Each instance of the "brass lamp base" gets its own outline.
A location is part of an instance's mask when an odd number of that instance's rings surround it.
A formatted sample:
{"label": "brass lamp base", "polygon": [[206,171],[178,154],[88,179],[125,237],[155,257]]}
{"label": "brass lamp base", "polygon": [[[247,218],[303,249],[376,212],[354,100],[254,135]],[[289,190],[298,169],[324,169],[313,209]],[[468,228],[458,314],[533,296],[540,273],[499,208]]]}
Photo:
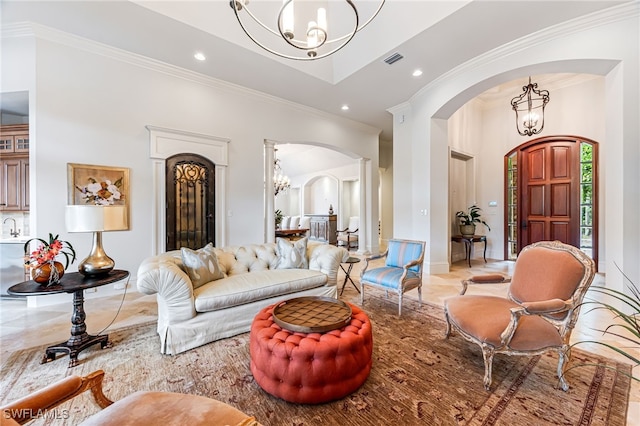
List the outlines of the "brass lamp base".
{"label": "brass lamp base", "polygon": [[89,277],[108,274],[115,266],[114,260],[107,256],[102,246],[102,231],[96,231],[94,233],[92,249],[88,257],[83,260],[78,267],[78,271],[82,274]]}

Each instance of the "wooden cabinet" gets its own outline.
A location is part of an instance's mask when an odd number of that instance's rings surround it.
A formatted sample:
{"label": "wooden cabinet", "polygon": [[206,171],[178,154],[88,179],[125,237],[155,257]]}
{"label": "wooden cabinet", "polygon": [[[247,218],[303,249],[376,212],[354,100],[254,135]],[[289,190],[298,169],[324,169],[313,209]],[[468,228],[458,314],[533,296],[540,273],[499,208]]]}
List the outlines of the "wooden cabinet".
{"label": "wooden cabinet", "polygon": [[28,125],[8,125],[0,127],[0,155],[13,153],[24,154],[29,152],[29,129]]}
{"label": "wooden cabinet", "polygon": [[306,215],[310,217],[310,224],[309,239],[320,242],[336,245],[337,243],[337,215]]}
{"label": "wooden cabinet", "polygon": [[29,148],[29,135],[28,125],[11,125],[0,127],[0,211],[29,211],[29,158],[28,154]]}
{"label": "wooden cabinet", "polygon": [[3,159],[0,160],[0,210],[7,211],[29,211],[29,157],[15,158]]}

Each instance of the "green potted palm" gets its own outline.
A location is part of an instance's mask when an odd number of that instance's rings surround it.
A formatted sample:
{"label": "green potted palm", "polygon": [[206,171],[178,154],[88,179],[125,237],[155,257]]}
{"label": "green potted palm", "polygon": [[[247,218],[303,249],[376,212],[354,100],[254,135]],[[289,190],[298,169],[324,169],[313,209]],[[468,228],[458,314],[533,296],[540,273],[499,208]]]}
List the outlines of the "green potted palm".
{"label": "green potted palm", "polygon": [[458,211],[455,216],[459,219],[460,232],[463,236],[468,237],[475,235],[476,228],[476,224],[480,223],[486,226],[489,231],[491,230],[489,226],[482,218],[480,212],[481,212],[481,208],[475,205],[471,205],[466,211]]}
{"label": "green potted palm", "polygon": [[277,209],[275,212],[275,225],[276,229],[279,229],[284,215],[280,209]]}
{"label": "green potted palm", "polygon": [[[603,309],[609,311],[616,321],[598,330],[604,336],[610,336],[622,341],[616,345],[605,341],[593,340],[583,340],[576,342],[572,346],[587,343],[597,344],[606,347],[628,359],[632,364],[632,369],[640,365],[640,358],[637,354],[640,349],[640,289],[621,271],[623,276],[627,281],[629,294],[603,286],[591,286],[588,295],[582,305],[591,306],[591,310]],[[601,296],[597,299],[590,297],[589,293],[594,293],[604,297],[604,301]],[[631,378],[640,382],[640,376],[634,375],[632,370]]]}

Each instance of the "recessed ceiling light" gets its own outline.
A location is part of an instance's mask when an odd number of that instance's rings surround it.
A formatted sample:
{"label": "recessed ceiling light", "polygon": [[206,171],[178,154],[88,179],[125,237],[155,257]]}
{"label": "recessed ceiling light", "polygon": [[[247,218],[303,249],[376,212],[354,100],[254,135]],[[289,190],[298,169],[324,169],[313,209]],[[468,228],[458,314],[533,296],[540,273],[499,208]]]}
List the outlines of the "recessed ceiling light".
{"label": "recessed ceiling light", "polygon": [[345,111],[349,110],[349,106],[345,104],[346,105],[344,105],[340,108],[344,111]]}
{"label": "recessed ceiling light", "polygon": [[194,58],[200,61],[204,61],[206,60],[206,56],[201,52],[197,52],[194,54]]}
{"label": "recessed ceiling light", "polygon": [[412,74],[414,77],[418,77],[422,75],[423,73],[424,72],[420,69],[415,69],[417,70],[414,70]]}

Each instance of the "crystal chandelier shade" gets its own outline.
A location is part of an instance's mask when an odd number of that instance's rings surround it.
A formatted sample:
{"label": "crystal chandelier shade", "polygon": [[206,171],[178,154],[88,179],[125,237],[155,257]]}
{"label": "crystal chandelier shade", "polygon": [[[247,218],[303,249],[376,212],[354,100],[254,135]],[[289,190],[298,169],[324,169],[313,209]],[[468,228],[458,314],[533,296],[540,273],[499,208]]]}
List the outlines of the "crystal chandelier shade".
{"label": "crystal chandelier shade", "polygon": [[274,192],[275,196],[282,192],[286,192],[290,188],[291,184],[290,185],[290,180],[283,172],[280,164],[280,160],[276,158],[274,162]]}

